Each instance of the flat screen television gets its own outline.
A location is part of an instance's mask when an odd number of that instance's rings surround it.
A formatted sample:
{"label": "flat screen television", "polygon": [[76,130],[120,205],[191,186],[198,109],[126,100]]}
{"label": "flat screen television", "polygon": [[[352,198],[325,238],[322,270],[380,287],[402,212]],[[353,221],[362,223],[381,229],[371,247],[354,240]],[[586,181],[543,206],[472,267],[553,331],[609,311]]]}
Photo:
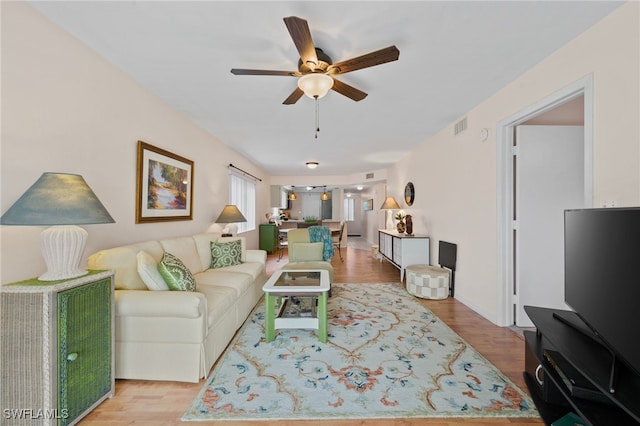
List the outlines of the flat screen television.
{"label": "flat screen television", "polygon": [[640,208],[600,208],[596,209],[565,210],[565,301],[585,323],[619,359],[640,375]]}

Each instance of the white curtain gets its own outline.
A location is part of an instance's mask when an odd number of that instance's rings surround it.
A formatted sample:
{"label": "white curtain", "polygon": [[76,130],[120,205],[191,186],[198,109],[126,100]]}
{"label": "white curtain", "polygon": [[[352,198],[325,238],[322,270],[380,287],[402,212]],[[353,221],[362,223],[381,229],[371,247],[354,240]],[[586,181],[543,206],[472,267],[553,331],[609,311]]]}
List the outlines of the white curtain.
{"label": "white curtain", "polygon": [[256,188],[255,183],[252,179],[230,172],[230,192],[229,196],[230,204],[236,205],[247,220],[247,222],[237,224],[239,233],[250,231],[256,229]]}

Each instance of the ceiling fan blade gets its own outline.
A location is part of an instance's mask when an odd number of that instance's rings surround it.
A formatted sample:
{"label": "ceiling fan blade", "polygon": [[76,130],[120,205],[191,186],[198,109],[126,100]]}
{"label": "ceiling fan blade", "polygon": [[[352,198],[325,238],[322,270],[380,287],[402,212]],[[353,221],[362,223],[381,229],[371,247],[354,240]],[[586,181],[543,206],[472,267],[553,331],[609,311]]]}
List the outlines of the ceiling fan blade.
{"label": "ceiling fan blade", "polygon": [[399,58],[399,51],[396,46],[391,46],[354,58],[343,61],[330,65],[327,69],[327,74],[342,74],[394,61]]}
{"label": "ceiling fan blade", "polygon": [[363,92],[356,88],[338,80],[334,78],[334,83],[331,89],[355,101],[359,101],[367,97],[367,93]]}
{"label": "ceiling fan blade", "polygon": [[296,87],[296,88],[283,103],[284,104],[286,105],[290,105],[294,104],[301,98],[304,93],[300,88]]}
{"label": "ceiling fan blade", "polygon": [[312,71],[318,66],[318,60],[314,44],[312,39],[307,21],[301,18],[292,16],[283,18],[292,39],[300,55],[303,64],[307,65]]}
{"label": "ceiling fan blade", "polygon": [[267,70],[243,69],[231,69],[231,73],[235,75],[254,75],[277,76],[296,76],[300,74],[298,71],[289,71]]}

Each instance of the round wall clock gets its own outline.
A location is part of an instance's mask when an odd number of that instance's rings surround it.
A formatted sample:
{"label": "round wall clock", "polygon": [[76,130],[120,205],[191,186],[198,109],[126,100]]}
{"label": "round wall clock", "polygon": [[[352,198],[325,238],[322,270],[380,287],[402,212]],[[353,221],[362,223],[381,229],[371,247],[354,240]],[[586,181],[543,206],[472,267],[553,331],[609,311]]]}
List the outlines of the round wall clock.
{"label": "round wall clock", "polygon": [[415,190],[414,186],[412,182],[408,182],[405,187],[404,194],[405,201],[408,206],[410,206],[413,204],[415,196]]}

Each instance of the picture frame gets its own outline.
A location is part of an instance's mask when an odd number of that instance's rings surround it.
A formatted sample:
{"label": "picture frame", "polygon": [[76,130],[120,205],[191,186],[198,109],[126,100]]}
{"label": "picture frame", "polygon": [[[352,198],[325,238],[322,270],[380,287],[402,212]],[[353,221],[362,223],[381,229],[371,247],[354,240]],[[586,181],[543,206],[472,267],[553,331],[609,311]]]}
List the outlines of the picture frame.
{"label": "picture frame", "polygon": [[137,149],[136,214],[136,223],[147,223],[169,221],[192,220],[193,202],[193,190],[194,162],[190,160],[139,140]]}
{"label": "picture frame", "polygon": [[363,201],[363,210],[365,211],[369,211],[373,209],[373,199],[368,199]]}

